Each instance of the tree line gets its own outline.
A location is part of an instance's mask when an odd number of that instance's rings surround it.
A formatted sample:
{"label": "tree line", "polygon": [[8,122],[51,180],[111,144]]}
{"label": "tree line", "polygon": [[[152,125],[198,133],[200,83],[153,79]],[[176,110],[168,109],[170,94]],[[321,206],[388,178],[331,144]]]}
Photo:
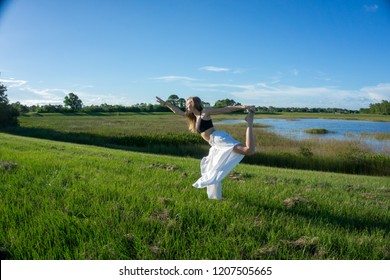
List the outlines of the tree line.
{"label": "tree line", "polygon": [[[29,106],[23,105],[18,102],[12,104],[19,112],[24,113],[30,112],[45,113],[66,113],[83,112],[88,113],[111,112],[171,112],[168,108],[159,104],[138,103],[130,106],[118,105],[111,105],[107,104],[84,106],[82,100],[80,100],[78,96],[73,93],[69,93],[64,99],[64,105],[37,105]],[[306,107],[302,108],[298,107],[290,107],[258,106],[256,110],[260,113],[268,113],[297,112],[320,113],[329,113],[352,114],[359,113],[359,110],[351,110],[339,108],[310,108]],[[203,105],[206,107],[220,107],[242,105],[242,104],[232,99],[223,99],[221,100],[217,100],[212,106],[210,102],[203,101]],[[165,100],[184,110],[185,108],[186,99],[180,97],[176,95],[171,95]]]}
{"label": "tree line", "polygon": [[[30,106],[24,105],[19,102],[11,104],[13,108],[22,113],[34,112],[39,113],[70,113],[81,112],[90,113],[113,112],[171,112],[168,108],[159,104],[138,103],[130,106],[118,105],[110,105],[105,103],[100,105],[96,105],[84,106],[82,101],[75,93],[70,93],[64,98],[63,105],[54,105],[50,104],[46,105],[34,105]],[[171,103],[180,108],[185,110],[186,99],[178,97],[177,95],[170,95],[166,101]],[[218,100],[213,106],[218,107],[241,105],[241,104],[231,99],[225,99],[223,100]],[[212,106],[209,102],[203,102],[205,107],[208,107]]]}
{"label": "tree line", "polygon": [[[139,103],[131,106],[117,105],[112,105],[106,104],[85,106],[80,98],[75,93],[70,93],[64,98],[63,105],[34,105],[30,106],[24,105],[19,102],[10,104],[6,93],[7,89],[4,85],[0,84],[0,127],[19,124],[17,118],[20,114],[32,112],[39,113],[73,113],[77,112],[92,113],[117,112],[171,112],[168,108],[159,104],[153,104]],[[288,107],[258,106],[256,110],[260,113],[270,113],[294,112],[323,113],[356,114],[360,113],[381,114],[390,115],[390,102],[384,100],[380,103],[370,104],[369,108],[363,108],[359,110],[350,110],[339,108],[310,108]],[[232,99],[224,99],[216,101],[213,106],[208,102],[203,102],[205,107],[220,107],[242,105]],[[167,101],[184,110],[186,101],[187,100],[174,94],[168,97]]]}
{"label": "tree line", "polygon": [[365,109],[361,109],[361,112],[364,113],[373,114],[377,114],[390,115],[390,102],[383,99],[381,103],[370,104],[369,108]]}
{"label": "tree line", "polygon": [[9,101],[6,93],[7,89],[4,85],[0,84],[0,128],[3,127],[11,125],[17,125],[18,123],[17,117],[19,116],[19,111],[11,105],[10,106]]}

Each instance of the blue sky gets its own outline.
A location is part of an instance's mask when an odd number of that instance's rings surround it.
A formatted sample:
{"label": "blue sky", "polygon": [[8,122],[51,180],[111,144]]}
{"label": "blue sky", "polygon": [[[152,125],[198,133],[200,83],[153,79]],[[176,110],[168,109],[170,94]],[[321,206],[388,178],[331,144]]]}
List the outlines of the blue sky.
{"label": "blue sky", "polygon": [[113,104],[132,105],[138,103],[155,103],[155,95],[165,98],[172,94],[185,98],[195,95],[212,104],[219,99],[229,98],[241,103],[262,106],[291,107],[335,107],[351,109],[358,109],[383,100],[390,100],[390,1],[382,0],[117,0],[105,1],[78,0],[9,0],[0,5],[0,82],[8,87],[9,101],[30,105],[63,104],[63,99],[70,92],[77,94],[85,105]]}

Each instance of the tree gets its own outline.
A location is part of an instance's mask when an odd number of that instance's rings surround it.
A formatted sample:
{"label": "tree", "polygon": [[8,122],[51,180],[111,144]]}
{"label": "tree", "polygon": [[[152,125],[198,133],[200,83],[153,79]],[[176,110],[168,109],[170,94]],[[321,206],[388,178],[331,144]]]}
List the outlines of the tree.
{"label": "tree", "polygon": [[364,113],[379,114],[390,115],[390,102],[386,100],[382,100],[382,102],[380,103],[370,104],[370,106],[368,109],[364,108],[360,109],[361,112]]}
{"label": "tree", "polygon": [[204,107],[211,107],[211,104],[208,102],[204,102],[202,101]]}
{"label": "tree", "polygon": [[71,107],[69,108],[73,111],[79,111],[82,109],[83,103],[81,99],[79,99],[79,97],[73,93],[69,93],[64,99],[64,106],[67,107]]}
{"label": "tree", "polygon": [[19,111],[10,105],[9,104],[8,98],[6,94],[7,89],[5,85],[0,84],[0,127],[3,127],[13,125],[17,125],[18,123],[17,117],[19,116]]}
{"label": "tree", "polygon": [[1,84],[0,85],[0,104],[8,104],[8,99],[6,93],[7,89],[6,86],[5,86]]}
{"label": "tree", "polygon": [[11,106],[16,109],[19,113],[28,113],[29,111],[29,110],[28,106],[21,104],[18,100],[16,103],[12,103]]}
{"label": "tree", "polygon": [[178,101],[178,106],[182,108],[184,108],[186,104],[186,100],[183,98],[179,98]]}
{"label": "tree", "polygon": [[215,105],[213,106],[218,107],[235,106],[241,105],[242,104],[238,103],[231,99],[222,99],[224,100],[220,100],[216,101]]}
{"label": "tree", "polygon": [[176,106],[178,106],[179,97],[178,96],[173,94],[174,95],[170,95],[167,100],[167,102],[168,102]]}

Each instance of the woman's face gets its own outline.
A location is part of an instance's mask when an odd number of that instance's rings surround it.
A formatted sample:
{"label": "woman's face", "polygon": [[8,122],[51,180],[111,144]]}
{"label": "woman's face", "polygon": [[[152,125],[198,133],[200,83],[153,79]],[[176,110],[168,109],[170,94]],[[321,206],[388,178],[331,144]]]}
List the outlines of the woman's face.
{"label": "woman's face", "polygon": [[192,99],[188,99],[186,102],[186,109],[189,113],[193,112],[194,108],[194,103]]}

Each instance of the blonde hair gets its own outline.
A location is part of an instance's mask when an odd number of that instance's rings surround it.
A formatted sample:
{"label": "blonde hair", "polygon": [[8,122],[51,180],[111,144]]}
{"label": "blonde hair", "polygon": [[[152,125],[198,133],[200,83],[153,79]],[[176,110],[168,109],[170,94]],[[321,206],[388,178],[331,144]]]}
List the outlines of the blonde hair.
{"label": "blonde hair", "polygon": [[[186,110],[185,114],[189,128],[190,131],[195,133],[197,132],[196,127],[196,116],[192,113],[190,113]],[[189,100],[193,101],[194,107],[194,108],[200,112],[203,110],[203,105],[201,100],[199,97],[193,96],[195,97],[190,97],[186,100],[189,101]]]}

